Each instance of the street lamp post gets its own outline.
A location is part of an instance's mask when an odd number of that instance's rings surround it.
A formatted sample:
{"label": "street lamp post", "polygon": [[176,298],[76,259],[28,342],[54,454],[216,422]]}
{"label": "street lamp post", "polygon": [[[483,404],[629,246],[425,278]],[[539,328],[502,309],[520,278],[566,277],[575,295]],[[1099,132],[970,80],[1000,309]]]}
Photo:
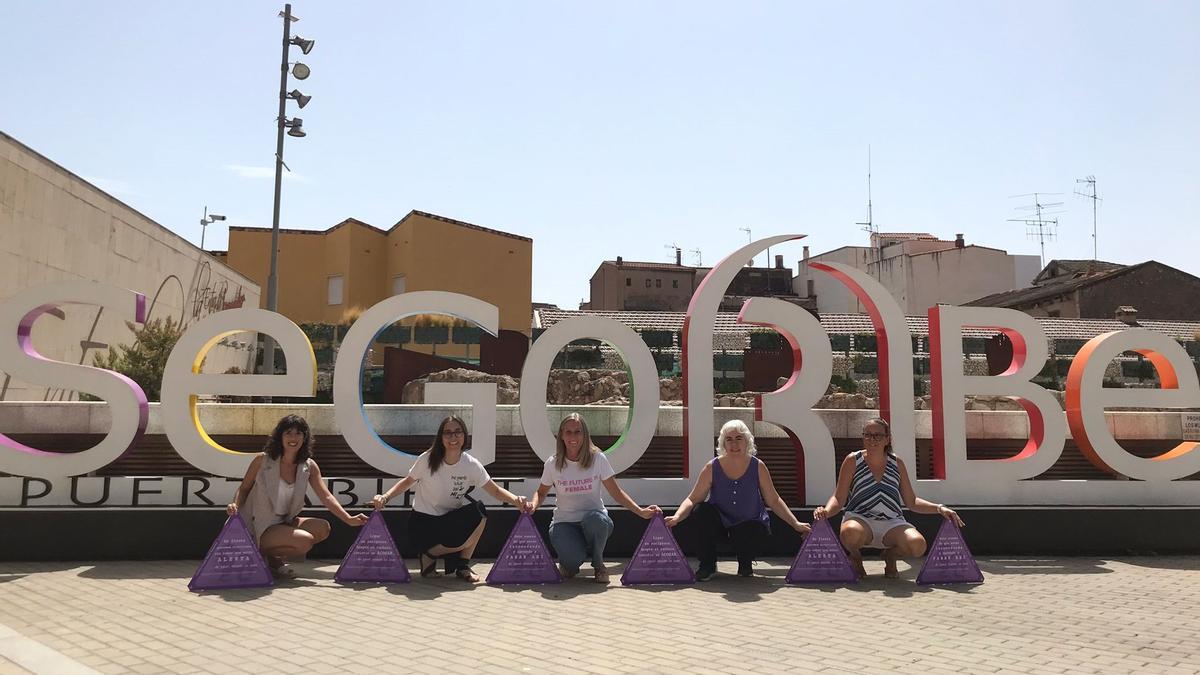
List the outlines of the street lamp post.
{"label": "street lamp post", "polygon": [[225,221],[226,219],[225,215],[209,214],[207,211],[207,206],[204,210],[204,215],[200,221],[202,228],[202,235],[199,249],[204,250],[205,237],[207,225],[211,224],[218,221]]}
{"label": "street lamp post", "polygon": [[[314,46],[314,41],[290,35],[291,22],[300,20],[291,14],[290,2],[279,16],[284,18],[277,127],[277,140],[275,160],[275,175],[269,274],[267,282],[267,310],[277,312],[278,288],[278,254],[280,209],[283,161],[284,133],[294,137],[305,137],[302,127],[302,119],[297,117],[289,121],[286,117],[286,103],[288,99],[296,100],[301,109],[312,99],[296,90],[287,92],[289,58],[289,48],[293,45],[299,46],[304,54],[308,54]],[[263,373],[275,374],[275,342],[270,335],[264,335]],[[306,79],[310,73],[309,67],[297,61],[293,74],[298,80]]]}

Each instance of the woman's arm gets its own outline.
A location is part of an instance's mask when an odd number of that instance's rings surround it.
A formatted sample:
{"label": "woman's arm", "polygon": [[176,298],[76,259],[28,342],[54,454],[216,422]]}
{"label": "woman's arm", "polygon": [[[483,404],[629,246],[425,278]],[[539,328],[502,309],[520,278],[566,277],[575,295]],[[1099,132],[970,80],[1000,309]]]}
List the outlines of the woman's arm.
{"label": "woman's arm", "polygon": [[759,479],[760,491],[765,504],[780,518],[797,532],[804,534],[811,532],[810,526],[798,520],[788,507],[773,485],[770,475],[765,463],[760,460],[758,464],[759,468]]}
{"label": "woman's arm", "polygon": [[820,520],[834,516],[840,511],[848,499],[850,489],[854,473],[854,461],[852,453],[844,459],[839,471],[838,481],[834,493],[829,499],[826,505],[817,507],[813,513],[814,520]]}
{"label": "woman's arm", "polygon": [[905,464],[897,456],[897,463],[900,476],[900,488],[901,496],[907,508],[915,512],[929,514],[936,513],[954,522],[959,527],[963,527],[964,523],[954,510],[942,504],[936,504],[916,496],[911,484]]}
{"label": "woman's arm", "polygon": [[323,482],[318,465],[310,459],[309,461],[310,473],[309,481],[310,485],[321,501],[330,512],[345,523],[352,526],[359,526],[366,523],[369,518],[364,514],[358,514],[351,516],[340,504]]}
{"label": "woman's arm", "polygon": [[708,495],[711,489],[712,472],[710,464],[706,464],[698,477],[697,481],[689,495],[683,500],[673,515],[664,519],[668,526],[674,527],[687,518],[695,504],[702,502]]}
{"label": "woman's arm", "polygon": [[531,512],[536,511],[547,496],[551,486],[544,484],[539,484],[539,487],[529,501],[528,510]]}
{"label": "woman's arm", "polygon": [[237,513],[244,504],[256,480],[256,476],[260,469],[262,464],[264,455],[260,453],[250,464],[242,482],[235,493],[234,501],[227,505],[227,514],[231,516]]}
{"label": "woman's arm", "polygon": [[488,480],[483,486],[484,490],[496,499],[503,501],[523,511],[527,510],[527,503],[525,497],[519,496],[496,484],[494,480]]}
{"label": "woman's arm", "polygon": [[372,499],[372,505],[376,510],[380,510],[398,494],[402,494],[418,481],[411,474],[395,484],[382,495],[375,495]]}
{"label": "woman's arm", "polygon": [[656,513],[661,513],[661,508],[656,505],[652,505],[644,508],[637,504],[620,486],[615,477],[611,477],[603,481],[603,485],[612,497],[620,503],[627,509],[637,514],[644,519],[649,519]]}

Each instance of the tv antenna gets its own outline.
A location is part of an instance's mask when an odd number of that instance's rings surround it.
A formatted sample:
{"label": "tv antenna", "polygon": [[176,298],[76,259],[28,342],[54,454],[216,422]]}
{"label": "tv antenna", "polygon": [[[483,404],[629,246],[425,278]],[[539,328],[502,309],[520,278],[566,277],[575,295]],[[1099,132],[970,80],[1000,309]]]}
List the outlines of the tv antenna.
{"label": "tv antenna", "polygon": [[869,233],[870,237],[870,247],[876,251],[876,263],[881,262],[882,256],[882,243],[877,235],[879,234],[878,227],[874,224],[873,219],[872,184],[871,157],[871,148],[869,144],[868,149],[868,217],[866,222],[857,222],[856,225],[862,226],[862,230]]}
{"label": "tv antenna", "polygon": [[[752,239],[751,228],[747,227],[743,227],[741,228],[737,228],[741,231],[744,231],[747,235],[747,240],[749,244],[753,241]],[[754,266],[754,261],[753,256],[749,262],[749,266],[752,267]]]}
{"label": "tv antenna", "polygon": [[681,247],[674,243],[669,244],[665,244],[663,248],[673,249],[675,253],[675,260],[676,264],[681,264],[681,259],[682,251]]}
{"label": "tv antenna", "polygon": [[695,255],[696,264],[697,268],[702,266],[702,259],[701,250],[697,248],[698,249],[693,249],[688,252]]}
{"label": "tv antenna", "polygon": [[1090,193],[1081,192],[1077,190],[1073,193],[1092,200],[1093,206],[1093,262],[1098,261],[1097,230],[1097,206],[1099,201],[1103,201],[1097,195],[1096,179],[1094,175],[1089,175],[1083,179],[1076,179],[1076,184],[1087,184]]}
{"label": "tv antenna", "polygon": [[1059,214],[1064,211],[1052,209],[1063,206],[1063,202],[1043,202],[1041,197],[1061,195],[1063,193],[1040,193],[1036,192],[1010,196],[1010,198],[1018,198],[1033,197],[1033,204],[1017,207],[1018,210],[1031,211],[1028,218],[1007,219],[1011,222],[1020,222],[1026,225],[1027,236],[1039,241],[1041,252],[1040,257],[1041,267],[1045,267],[1045,242],[1055,240],[1058,223],[1058,219],[1048,219],[1044,216]]}

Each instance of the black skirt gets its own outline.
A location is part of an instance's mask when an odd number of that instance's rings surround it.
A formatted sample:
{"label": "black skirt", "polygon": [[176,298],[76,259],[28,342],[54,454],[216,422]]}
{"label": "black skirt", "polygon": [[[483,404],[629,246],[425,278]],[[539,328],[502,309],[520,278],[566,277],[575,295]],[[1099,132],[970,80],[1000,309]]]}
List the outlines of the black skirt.
{"label": "black skirt", "polygon": [[461,547],[486,516],[486,508],[480,502],[473,502],[440,516],[431,515],[412,510],[408,522],[409,538],[419,551],[424,552],[438,544],[451,548]]}

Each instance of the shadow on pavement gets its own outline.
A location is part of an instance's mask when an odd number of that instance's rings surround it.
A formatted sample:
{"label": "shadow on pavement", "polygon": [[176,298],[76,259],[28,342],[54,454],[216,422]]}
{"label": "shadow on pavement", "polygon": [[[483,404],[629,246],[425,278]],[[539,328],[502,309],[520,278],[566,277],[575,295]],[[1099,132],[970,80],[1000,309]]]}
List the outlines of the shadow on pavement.
{"label": "shadow on pavement", "polygon": [[[196,595],[201,596],[216,597],[226,602],[236,603],[245,602],[258,599],[266,596],[275,591],[277,587],[259,587],[257,588],[233,589],[228,589],[205,591],[198,592]],[[284,583],[290,586],[299,586],[306,584],[298,583],[302,580],[291,580]],[[307,585],[312,585],[311,582]]]}
{"label": "shadow on pavement", "polygon": [[1099,574],[1109,573],[1113,571],[1105,567],[1107,560],[1100,558],[1086,557],[1026,557],[999,558],[992,557],[983,559],[977,558],[976,562],[985,575],[994,574],[1000,575],[1069,574]]}

